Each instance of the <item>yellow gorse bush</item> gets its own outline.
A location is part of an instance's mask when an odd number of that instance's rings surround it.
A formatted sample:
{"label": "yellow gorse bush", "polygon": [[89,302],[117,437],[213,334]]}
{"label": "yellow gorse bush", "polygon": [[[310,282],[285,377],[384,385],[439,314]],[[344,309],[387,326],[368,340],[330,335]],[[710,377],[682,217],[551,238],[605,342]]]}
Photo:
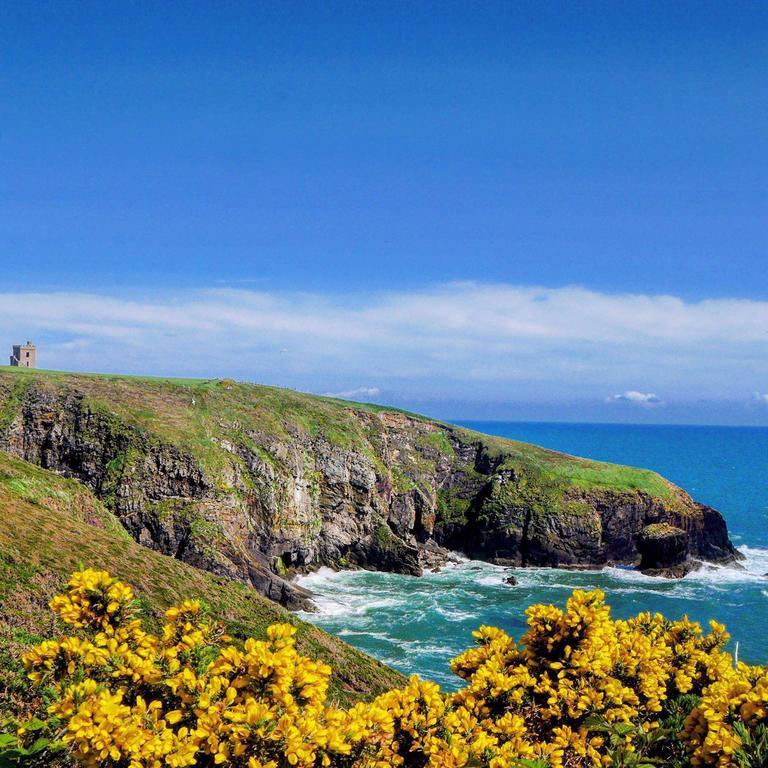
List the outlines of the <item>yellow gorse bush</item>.
{"label": "yellow gorse bush", "polygon": [[[330,667],[299,654],[295,644],[296,628],[286,623],[270,626],[265,640],[248,639],[238,647],[204,616],[198,601],[187,601],[167,611],[163,631],[152,635],[133,614],[134,591],[103,571],[87,570],[72,575],[66,593],[53,599],[50,606],[75,632],[72,636],[41,643],[22,658],[33,682],[54,687],[55,699],[48,712],[76,761],[85,767],[148,768],[219,765],[236,768],[316,768],[388,768],[393,765],[420,768],[510,768],[525,760],[543,759],[553,768],[611,766],[616,745],[605,733],[612,724],[631,724],[642,733],[653,733],[666,703],[685,693],[700,697],[679,736],[693,766],[731,767],[741,742],[735,723],[752,729],[768,720],[768,676],[763,669],[735,663],[723,647],[729,636],[714,621],[708,634],[688,620],[674,622],[646,613],[626,621],[612,620],[602,592],[574,592],[564,609],[536,604],[527,611],[529,629],[518,645],[502,630],[484,626],[474,633],[477,645],[452,661],[452,670],[467,682],[456,694],[443,694],[437,685],[412,677],[406,685],[344,711],[327,704]],[[626,754],[636,748],[630,730],[621,740]]]}

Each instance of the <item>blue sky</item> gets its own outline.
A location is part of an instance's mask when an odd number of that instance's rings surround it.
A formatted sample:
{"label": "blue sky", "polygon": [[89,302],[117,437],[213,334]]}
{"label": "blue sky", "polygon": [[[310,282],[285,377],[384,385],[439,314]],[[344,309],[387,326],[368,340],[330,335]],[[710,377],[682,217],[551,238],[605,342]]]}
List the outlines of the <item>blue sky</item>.
{"label": "blue sky", "polygon": [[0,332],[8,343],[33,334],[49,367],[198,375],[232,375],[319,392],[345,392],[447,416],[768,423],[768,77],[768,11],[762,3],[410,3],[64,2],[6,2],[0,12],[0,252],[3,268]]}

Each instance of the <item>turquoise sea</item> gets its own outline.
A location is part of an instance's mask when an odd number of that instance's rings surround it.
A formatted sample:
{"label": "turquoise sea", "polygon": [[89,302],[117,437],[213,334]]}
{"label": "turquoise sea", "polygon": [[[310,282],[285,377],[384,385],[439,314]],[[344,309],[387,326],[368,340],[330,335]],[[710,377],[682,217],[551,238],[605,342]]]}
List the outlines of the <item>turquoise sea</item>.
{"label": "turquoise sea", "polygon": [[654,469],[689,491],[693,497],[720,510],[725,515],[734,543],[746,557],[743,570],[721,567],[677,581],[649,578],[628,569],[609,568],[587,572],[546,569],[517,569],[518,587],[505,585],[506,569],[471,560],[419,578],[363,571],[334,573],[327,568],[303,578],[300,583],[314,592],[320,612],[306,618],[405,673],[417,672],[452,689],[460,683],[448,670],[448,660],[472,643],[471,631],[481,624],[499,625],[518,638],[525,630],[525,608],[536,601],[563,604],[572,589],[599,587],[605,591],[617,617],[627,617],[644,610],[659,611],[670,617],[688,616],[704,623],[713,617],[727,625],[741,659],[759,663],[768,663],[768,568],[768,428],[511,423],[507,422],[460,422],[464,426],[582,456]]}

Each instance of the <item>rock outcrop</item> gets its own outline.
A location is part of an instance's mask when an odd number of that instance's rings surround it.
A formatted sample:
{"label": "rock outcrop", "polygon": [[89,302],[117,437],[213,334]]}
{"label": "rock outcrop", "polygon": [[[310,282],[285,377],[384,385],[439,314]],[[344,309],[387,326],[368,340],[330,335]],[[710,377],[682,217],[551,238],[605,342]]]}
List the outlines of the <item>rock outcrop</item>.
{"label": "rock outcrop", "polygon": [[654,473],[579,459],[521,443],[494,438],[408,414],[227,381],[179,382],[24,372],[0,374],[0,448],[43,467],[80,480],[100,498],[138,542],[196,566],[252,585],[260,592],[289,607],[309,607],[308,595],[287,579],[292,574],[321,566],[370,568],[417,575],[454,549],[485,560],[525,566],[640,564],[644,529],[658,523],[679,529],[687,551],[695,558],[723,562],[735,557],[723,517]]}
{"label": "rock outcrop", "polygon": [[656,523],[647,526],[641,531],[638,540],[638,549],[641,557],[640,570],[650,570],[667,568],[677,566],[683,563],[688,558],[688,538],[685,531],[666,523]]}
{"label": "rock outcrop", "polygon": [[644,528],[639,534],[637,543],[640,559],[639,569],[645,574],[670,578],[680,578],[700,567],[700,561],[689,559],[689,536],[685,530],[666,523],[652,523]]}

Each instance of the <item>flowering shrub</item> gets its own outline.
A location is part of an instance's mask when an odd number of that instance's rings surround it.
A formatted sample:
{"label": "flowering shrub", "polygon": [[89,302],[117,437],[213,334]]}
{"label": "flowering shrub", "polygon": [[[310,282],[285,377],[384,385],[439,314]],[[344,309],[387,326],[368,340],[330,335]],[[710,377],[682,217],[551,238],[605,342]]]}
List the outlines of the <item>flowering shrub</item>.
{"label": "flowering shrub", "polygon": [[[189,600],[168,611],[161,633],[150,634],[133,614],[133,590],[102,571],[86,570],[72,575],[66,593],[53,599],[51,607],[74,631],[72,636],[46,641],[28,652],[23,660],[32,682],[54,688],[49,725],[77,763],[88,768],[149,768],[222,765],[226,768],[391,768],[508,768],[545,765],[554,768],[672,765],[739,767],[765,764],[749,761],[768,722],[768,674],[764,669],[738,664],[722,649],[729,636],[715,622],[706,636],[697,624],[645,613],[627,621],[612,621],[602,592],[574,592],[564,609],[539,604],[527,610],[529,629],[518,645],[502,630],[484,626],[474,633],[477,645],[452,661],[452,670],[467,682],[456,694],[443,694],[437,685],[412,677],[406,685],[345,711],[328,705],[326,696],[331,668],[299,654],[295,646],[295,628],[287,623],[270,626],[265,640],[248,639],[239,647],[202,614],[199,602]],[[22,724],[15,736],[18,755],[24,754],[26,729]]]}
{"label": "flowering shrub", "polygon": [[[735,668],[725,668],[718,679],[705,690],[699,706],[692,712],[685,725],[682,737],[694,747],[693,765],[742,766],[768,766],[768,739],[765,734],[765,729],[768,725],[768,672],[763,668],[740,664]],[[752,744],[752,732],[762,732],[764,759],[758,763],[750,759],[753,755],[745,753],[742,747],[748,743],[759,748],[759,744]]]}

